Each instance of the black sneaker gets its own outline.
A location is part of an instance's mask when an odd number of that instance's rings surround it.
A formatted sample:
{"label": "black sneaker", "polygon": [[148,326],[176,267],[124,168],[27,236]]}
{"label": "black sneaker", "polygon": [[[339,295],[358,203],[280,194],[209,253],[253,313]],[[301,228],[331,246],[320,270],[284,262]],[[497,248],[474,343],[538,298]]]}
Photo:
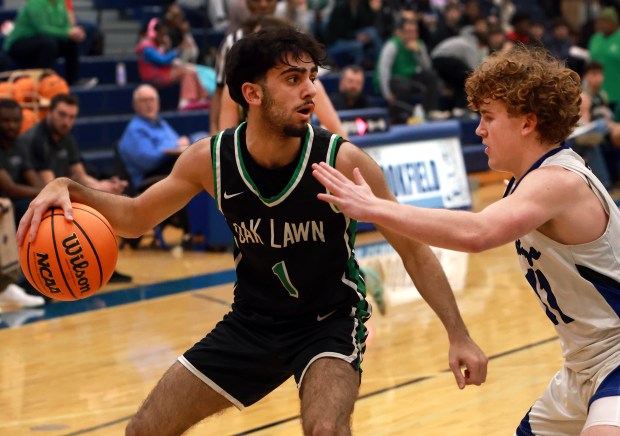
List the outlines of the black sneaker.
{"label": "black sneaker", "polygon": [[132,281],[132,277],[128,275],[122,274],[115,270],[112,275],[109,281],[111,283],[127,283]]}

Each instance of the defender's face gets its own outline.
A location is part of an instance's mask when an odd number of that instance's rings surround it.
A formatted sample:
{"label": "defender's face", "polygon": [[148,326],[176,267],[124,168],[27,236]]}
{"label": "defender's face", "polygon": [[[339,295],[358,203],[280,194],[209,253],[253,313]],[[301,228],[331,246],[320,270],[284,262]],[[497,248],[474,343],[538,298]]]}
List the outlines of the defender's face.
{"label": "defender's face", "polygon": [[315,80],[319,69],[308,55],[302,55],[301,59],[296,59],[292,56],[287,57],[287,64],[279,64],[268,71],[264,82],[261,86],[262,96],[261,110],[263,111],[263,117],[272,124],[274,128],[280,129],[288,136],[302,136],[306,131],[314,109],[314,98],[316,94]]}
{"label": "defender's face", "polygon": [[494,100],[488,100],[480,106],[480,113],[481,117],[479,125],[476,130],[476,134],[482,138],[482,143],[486,146],[485,153],[488,157],[488,161],[489,167],[495,170],[506,171],[514,174],[519,167],[519,148],[524,116],[509,116],[505,103]]}

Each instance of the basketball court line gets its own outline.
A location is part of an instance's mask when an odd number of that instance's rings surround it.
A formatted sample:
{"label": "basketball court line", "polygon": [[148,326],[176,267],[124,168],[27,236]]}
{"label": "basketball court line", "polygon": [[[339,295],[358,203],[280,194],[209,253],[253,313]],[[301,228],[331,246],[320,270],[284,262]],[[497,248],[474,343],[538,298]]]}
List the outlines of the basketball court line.
{"label": "basketball court line", "polygon": [[[147,285],[136,286],[109,292],[98,293],[82,300],[68,301],[58,301],[36,309],[44,310],[44,315],[31,318],[25,321],[22,325],[38,322],[75,314],[147,300],[194,290],[232,283],[236,280],[235,269],[229,269],[216,272],[154,283]],[[360,245],[355,248],[360,251],[360,259],[367,256],[366,252],[372,252],[373,248],[388,245],[384,240]],[[9,328],[8,324],[1,321],[0,314],[0,329]],[[210,299],[203,294],[199,298]],[[223,300],[214,300],[213,301],[222,304]],[[227,301],[225,305],[231,305]]]}
{"label": "basketball court line", "polygon": [[[379,395],[428,380],[434,379],[440,374],[451,372],[451,369],[447,368],[435,374],[416,378],[399,383],[395,385],[369,392],[358,397],[359,401]],[[489,356],[489,361],[496,360],[500,358],[537,347],[558,340],[558,336],[555,336],[534,342],[509,350]],[[235,433],[234,436],[248,435],[269,429],[300,419],[300,415],[297,415],[285,418],[257,427],[239,433]],[[73,432],[65,434],[64,436],[76,436],[85,434],[99,430],[131,419],[133,415],[125,417]]]}

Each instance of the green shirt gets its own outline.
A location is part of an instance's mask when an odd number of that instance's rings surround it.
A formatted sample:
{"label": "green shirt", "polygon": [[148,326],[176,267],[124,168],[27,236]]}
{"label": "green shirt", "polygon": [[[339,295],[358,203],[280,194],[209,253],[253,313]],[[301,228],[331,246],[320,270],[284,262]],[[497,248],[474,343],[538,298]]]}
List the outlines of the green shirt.
{"label": "green shirt", "polygon": [[617,79],[620,77],[620,31],[616,31],[608,37],[599,32],[593,35],[589,43],[589,49],[592,60],[600,62],[603,65],[605,78],[602,87],[603,90],[607,92],[610,102],[614,103],[620,101],[620,80]]}
{"label": "green shirt", "polygon": [[28,0],[19,11],[15,20],[13,31],[6,38],[4,44],[4,50],[9,51],[12,45],[16,40],[30,37],[38,35],[47,35],[66,38],[71,25],[64,0]]}

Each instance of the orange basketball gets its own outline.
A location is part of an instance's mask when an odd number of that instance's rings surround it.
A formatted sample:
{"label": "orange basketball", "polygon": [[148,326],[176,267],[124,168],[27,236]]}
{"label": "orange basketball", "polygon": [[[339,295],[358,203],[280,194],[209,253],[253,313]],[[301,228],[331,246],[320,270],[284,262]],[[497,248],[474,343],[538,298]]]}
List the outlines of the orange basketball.
{"label": "orange basketball", "polygon": [[44,99],[51,100],[55,95],[60,94],[68,94],[70,91],[69,87],[65,79],[56,74],[50,74],[45,76],[41,79],[39,83],[38,90],[39,96]]}
{"label": "orange basketball", "polygon": [[5,81],[4,82],[0,82],[0,98],[11,99],[13,99],[13,85],[11,82]]}
{"label": "orange basketball", "polygon": [[74,218],[73,222],[67,222],[61,208],[52,208],[43,215],[35,240],[31,243],[26,239],[20,247],[20,264],[25,277],[40,293],[57,300],[76,300],[91,296],[106,284],[112,275],[117,261],[118,247],[114,232],[106,219],[95,209],[79,203],[72,203]]}
{"label": "orange basketball", "polygon": [[21,103],[28,102],[32,102],[35,98],[35,84],[32,78],[28,76],[24,76],[19,78],[13,82],[13,97],[17,102]]}

